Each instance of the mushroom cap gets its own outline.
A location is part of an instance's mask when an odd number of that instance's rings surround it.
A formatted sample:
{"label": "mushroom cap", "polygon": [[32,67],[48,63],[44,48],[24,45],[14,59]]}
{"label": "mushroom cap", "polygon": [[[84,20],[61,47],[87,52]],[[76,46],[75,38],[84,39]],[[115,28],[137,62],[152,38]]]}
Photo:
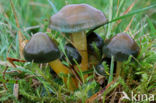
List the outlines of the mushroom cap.
{"label": "mushroom cap", "polygon": [[96,65],[95,69],[97,74],[104,76],[106,76],[107,75],[104,67],[102,64],[97,64],[99,65]]}
{"label": "mushroom cap", "polygon": [[58,31],[66,33],[79,32],[87,29],[91,29],[106,23],[107,20],[106,19],[103,13],[99,10],[87,4],[73,4],[65,6],[59,11],[59,12],[52,16],[51,15],[50,24],[50,28]]}
{"label": "mushroom cap", "polygon": [[104,44],[104,42],[102,38],[96,33],[95,32],[91,32],[88,36],[87,34],[87,47],[89,52],[92,53],[96,53],[95,50],[94,44],[92,43],[95,43],[95,46],[99,49],[100,55],[102,52],[102,48]]}
{"label": "mushroom cap", "polygon": [[[64,48],[65,50],[65,52],[68,58],[69,62],[73,65],[77,64],[74,62],[76,61],[79,65],[81,62],[82,58],[80,54],[76,48],[70,43],[69,43],[67,44],[66,44]],[[66,57],[63,53],[60,58],[61,61],[64,61],[62,60],[66,61]]]}
{"label": "mushroom cap", "polygon": [[109,72],[110,70],[109,71],[111,60],[110,58],[103,58],[95,67],[95,71],[98,75],[107,76],[109,75]]}
{"label": "mushroom cap", "polygon": [[109,40],[106,41],[103,47],[103,52],[107,57],[111,58],[111,56],[114,56],[115,60],[118,61],[123,61],[127,60],[130,55],[133,55],[135,57],[137,56],[139,52],[139,48],[137,44],[128,34],[124,33],[120,33],[118,34]]}
{"label": "mushroom cap", "polygon": [[49,36],[44,33],[39,32],[32,36],[31,40],[28,42],[24,48],[24,51],[23,51],[25,59],[28,61],[31,61],[29,62],[33,61],[37,63],[46,63],[54,60],[58,58],[59,58],[60,54],[58,49],[55,44],[49,37]]}

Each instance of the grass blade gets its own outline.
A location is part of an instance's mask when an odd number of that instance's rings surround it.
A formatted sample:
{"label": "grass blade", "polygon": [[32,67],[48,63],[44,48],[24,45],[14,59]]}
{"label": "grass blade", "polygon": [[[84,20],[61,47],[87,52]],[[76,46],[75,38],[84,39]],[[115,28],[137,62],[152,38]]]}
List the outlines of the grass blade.
{"label": "grass blade", "polygon": [[56,7],[52,1],[48,0],[48,1],[50,4],[55,13],[59,12],[58,11],[56,8]]}
{"label": "grass blade", "polygon": [[[113,20],[112,19],[112,15],[113,5],[113,0],[110,0],[110,4],[109,13],[109,21]],[[113,25],[109,23],[108,25],[108,29],[107,33],[106,38],[109,38],[111,33],[112,26]]]}
{"label": "grass blade", "polygon": [[156,7],[156,4],[154,4],[154,5],[146,7],[141,9],[135,10],[127,14],[116,18],[108,22],[109,23],[111,23],[121,19],[125,18],[129,16],[131,16],[135,14],[137,14],[141,12],[145,11],[152,8]]}

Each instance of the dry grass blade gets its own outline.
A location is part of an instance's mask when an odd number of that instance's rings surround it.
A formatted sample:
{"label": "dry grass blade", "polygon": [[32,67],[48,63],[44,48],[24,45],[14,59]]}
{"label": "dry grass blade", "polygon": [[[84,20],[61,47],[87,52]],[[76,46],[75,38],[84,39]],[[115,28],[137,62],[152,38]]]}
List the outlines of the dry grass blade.
{"label": "dry grass blade", "polygon": [[12,64],[8,63],[10,62],[4,61],[0,61],[0,65],[4,66],[7,67],[5,66],[12,67],[13,67]]}
{"label": "dry grass blade", "polygon": [[[23,58],[23,49],[22,45],[23,37],[22,33],[19,29],[18,31],[18,37],[19,43],[19,47],[20,53],[19,51],[20,55],[20,58]],[[10,0],[11,5],[15,19],[17,28],[20,29],[20,26],[17,16],[14,5],[12,1],[13,0]]]}
{"label": "dry grass blade", "polygon": [[[19,68],[23,68],[23,67],[16,65],[13,63],[14,61],[19,62],[25,62],[25,60],[21,60],[12,58],[7,58],[8,62],[6,61],[0,61],[0,65],[7,67],[16,68],[16,67]],[[12,73],[17,71],[10,71],[12,72],[6,72],[8,73]],[[21,73],[21,71],[17,70],[18,73]]]}
{"label": "dry grass blade", "polygon": [[25,28],[24,29],[25,33],[26,32],[30,30],[37,29],[41,27],[40,25],[35,25],[37,26],[33,26]]}
{"label": "dry grass blade", "polygon": [[[122,15],[124,15],[131,11],[135,4],[137,0],[135,0],[126,10]],[[118,20],[117,23],[118,24],[123,20]]]}
{"label": "dry grass blade", "polygon": [[7,60],[15,67],[17,66],[13,63],[14,61],[19,62],[24,62],[22,63],[27,62],[25,60],[21,60],[13,58],[7,57]]}
{"label": "dry grass blade", "polygon": [[125,32],[127,32],[129,29],[131,25],[134,18],[134,15],[131,20],[124,31]]}
{"label": "dry grass blade", "polygon": [[37,2],[33,2],[33,0],[28,4],[31,6],[37,6],[42,7],[51,8],[47,5],[42,3]]}
{"label": "dry grass blade", "polygon": [[117,7],[117,16],[119,12],[119,6],[120,0],[118,0]]}
{"label": "dry grass blade", "polygon": [[[134,6],[137,1],[138,0],[135,0],[123,13],[122,15],[128,14],[128,12],[130,12]],[[121,19],[117,21],[118,22],[114,24],[112,28],[115,28],[120,22],[121,24],[122,19]]]}
{"label": "dry grass blade", "polygon": [[15,82],[13,90],[13,94],[16,98],[17,100],[19,96],[19,85],[20,84],[16,83]]}

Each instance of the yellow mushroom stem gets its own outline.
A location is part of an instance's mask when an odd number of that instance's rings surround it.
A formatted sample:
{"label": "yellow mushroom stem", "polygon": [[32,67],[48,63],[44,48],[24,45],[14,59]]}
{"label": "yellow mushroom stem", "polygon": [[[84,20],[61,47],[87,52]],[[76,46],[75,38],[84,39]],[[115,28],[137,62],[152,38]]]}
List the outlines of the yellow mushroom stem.
{"label": "yellow mushroom stem", "polygon": [[92,67],[97,65],[98,64],[98,60],[97,57],[91,54],[91,55],[88,56],[88,68],[92,68]]}
{"label": "yellow mushroom stem", "polygon": [[[49,64],[51,67],[56,73],[57,74],[58,74],[62,73],[67,74],[71,73],[67,67],[63,65],[59,59],[57,59],[51,62],[49,62]],[[73,78],[73,77],[69,79],[69,84],[67,83],[68,77],[63,77],[64,84],[65,82],[67,86],[69,86],[70,91],[71,90],[76,90],[74,89],[78,88],[78,86],[75,78]]]}
{"label": "yellow mushroom stem", "polygon": [[[80,66],[82,72],[88,70],[88,58],[87,47],[87,43],[86,36],[85,32],[75,32],[77,33],[72,33],[71,36],[72,42],[75,47],[75,49],[76,47],[81,55],[82,59]],[[86,79],[88,75],[84,75],[84,79]]]}
{"label": "yellow mushroom stem", "polygon": [[117,61],[116,72],[116,77],[119,77],[121,70],[121,68],[122,62]]}

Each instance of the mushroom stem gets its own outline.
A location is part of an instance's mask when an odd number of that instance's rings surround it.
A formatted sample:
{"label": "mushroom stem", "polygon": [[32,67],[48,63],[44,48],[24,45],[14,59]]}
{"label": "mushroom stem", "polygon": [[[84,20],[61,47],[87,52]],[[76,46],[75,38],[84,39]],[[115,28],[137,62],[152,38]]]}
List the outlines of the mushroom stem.
{"label": "mushroom stem", "polygon": [[120,74],[122,62],[117,61],[116,73],[116,77],[118,77]]}
{"label": "mushroom stem", "polygon": [[93,56],[95,55],[91,55],[89,56],[88,57],[88,68],[92,68],[92,67],[97,65],[98,63],[98,61],[97,57]]}
{"label": "mushroom stem", "polygon": [[111,59],[111,65],[110,70],[110,74],[109,78],[108,83],[112,82],[113,78],[113,74],[114,66],[114,56],[112,56]]}
{"label": "mushroom stem", "polygon": [[[87,45],[86,34],[83,32],[77,32],[72,34],[71,33],[71,37],[73,45],[77,48],[80,53],[82,57],[82,61],[80,66],[81,68],[82,73],[83,71],[87,71],[88,69],[88,60]],[[86,75],[88,74],[84,75],[84,79],[86,79],[88,75]]]}
{"label": "mushroom stem", "polygon": [[[53,69],[57,74],[61,73],[68,74],[70,73],[67,67],[63,65],[59,59],[56,59],[56,60],[49,62],[49,66],[50,64],[51,68],[53,68]],[[70,78],[69,83],[69,89],[72,90],[76,90],[74,89],[78,88],[77,83],[75,78]],[[67,86],[68,86],[67,81],[68,77],[63,77],[63,79]]]}

